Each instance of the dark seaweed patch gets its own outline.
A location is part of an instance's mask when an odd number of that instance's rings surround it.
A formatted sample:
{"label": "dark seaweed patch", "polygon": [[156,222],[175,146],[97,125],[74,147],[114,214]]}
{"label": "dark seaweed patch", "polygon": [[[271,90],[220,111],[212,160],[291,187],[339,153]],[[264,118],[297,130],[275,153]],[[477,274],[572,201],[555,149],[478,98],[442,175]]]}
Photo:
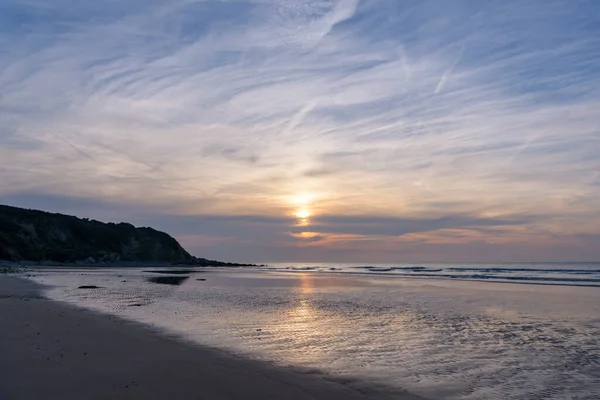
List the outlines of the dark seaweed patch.
{"label": "dark seaweed patch", "polygon": [[190,277],[170,276],[162,276],[158,277],[152,277],[148,278],[148,281],[154,283],[160,284],[175,285],[181,285],[184,281],[188,279]]}
{"label": "dark seaweed patch", "polygon": [[175,270],[153,270],[143,271],[149,273],[162,274],[179,275],[183,275],[202,272],[204,271],[188,270],[177,270],[173,269]]}

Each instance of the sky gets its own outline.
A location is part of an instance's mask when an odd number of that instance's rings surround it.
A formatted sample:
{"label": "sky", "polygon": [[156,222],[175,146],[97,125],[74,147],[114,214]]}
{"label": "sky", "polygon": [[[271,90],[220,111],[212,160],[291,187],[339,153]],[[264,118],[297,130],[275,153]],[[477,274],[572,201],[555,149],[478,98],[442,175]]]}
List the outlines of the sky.
{"label": "sky", "polygon": [[0,203],[166,230],[195,256],[239,262],[399,262],[600,261],[600,2],[589,0],[101,0],[0,0]]}

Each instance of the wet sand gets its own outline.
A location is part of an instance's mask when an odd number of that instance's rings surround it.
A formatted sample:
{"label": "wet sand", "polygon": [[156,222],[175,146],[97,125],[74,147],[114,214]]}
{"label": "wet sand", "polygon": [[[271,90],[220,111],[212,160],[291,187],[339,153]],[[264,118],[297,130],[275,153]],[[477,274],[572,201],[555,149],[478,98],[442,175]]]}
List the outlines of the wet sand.
{"label": "wet sand", "polygon": [[321,375],[303,374],[266,363],[241,358],[215,349],[193,345],[152,330],[144,326],[106,315],[95,313],[45,299],[40,293],[39,287],[31,282],[11,276],[0,276],[0,399],[120,399],[374,399],[418,399],[418,397],[381,388],[370,387],[357,381],[343,383],[326,379]]}

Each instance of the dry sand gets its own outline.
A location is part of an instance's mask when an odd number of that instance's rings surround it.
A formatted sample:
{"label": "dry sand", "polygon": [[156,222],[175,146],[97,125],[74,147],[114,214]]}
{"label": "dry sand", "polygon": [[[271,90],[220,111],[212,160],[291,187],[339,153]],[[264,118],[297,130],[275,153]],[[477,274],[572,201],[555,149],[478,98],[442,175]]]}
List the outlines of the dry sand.
{"label": "dry sand", "polygon": [[417,399],[416,396],[394,392],[388,389],[360,385],[359,381],[342,383],[328,380],[318,375],[303,374],[261,362],[245,359],[216,350],[183,342],[151,330],[141,325],[48,300],[42,297],[38,286],[31,282],[11,276],[0,276],[0,400],[25,399],[170,399],[350,399]]}

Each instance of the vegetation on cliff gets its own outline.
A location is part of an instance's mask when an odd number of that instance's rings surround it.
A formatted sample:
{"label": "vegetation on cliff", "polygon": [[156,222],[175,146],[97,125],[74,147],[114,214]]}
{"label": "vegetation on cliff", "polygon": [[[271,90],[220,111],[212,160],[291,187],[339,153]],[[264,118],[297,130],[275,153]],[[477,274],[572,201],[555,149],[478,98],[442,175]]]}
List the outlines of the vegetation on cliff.
{"label": "vegetation on cliff", "polygon": [[0,205],[0,260],[21,261],[50,261],[67,263],[74,262],[102,263],[158,261],[194,265],[238,265],[193,257],[170,235],[147,227],[137,228],[127,223],[107,223],[60,214]]}

